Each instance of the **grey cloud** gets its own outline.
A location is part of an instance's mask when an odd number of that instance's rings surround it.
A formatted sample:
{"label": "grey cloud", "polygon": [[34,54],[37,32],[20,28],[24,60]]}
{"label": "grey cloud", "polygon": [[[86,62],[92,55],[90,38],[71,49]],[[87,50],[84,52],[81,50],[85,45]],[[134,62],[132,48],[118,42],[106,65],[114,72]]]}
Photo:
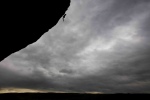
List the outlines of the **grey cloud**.
{"label": "grey cloud", "polygon": [[46,78],[41,76],[42,75],[38,76],[38,72],[36,75],[39,77],[24,76],[17,73],[13,72],[10,70],[4,68],[3,69],[1,65],[0,72],[1,72],[0,75],[0,80],[1,78],[0,83],[0,88],[9,87],[13,87],[20,88],[18,87],[23,88],[29,88],[33,89],[36,88],[40,89],[41,88],[42,90],[43,86],[48,86],[46,87],[50,86],[51,83],[50,82],[48,83]]}
{"label": "grey cloud", "polygon": [[51,30],[45,34],[42,38],[42,42],[36,43],[12,55],[0,63],[0,87],[15,87],[36,88],[40,89],[41,88],[49,90],[60,90],[64,91],[77,92],[87,92],[92,91],[108,93],[122,92],[141,93],[146,92],[150,92],[150,73],[149,63],[150,55],[149,35],[150,5],[150,0],[92,0],[79,0],[81,1],[72,0],[72,5],[69,10],[64,23],[60,20],[58,24]]}

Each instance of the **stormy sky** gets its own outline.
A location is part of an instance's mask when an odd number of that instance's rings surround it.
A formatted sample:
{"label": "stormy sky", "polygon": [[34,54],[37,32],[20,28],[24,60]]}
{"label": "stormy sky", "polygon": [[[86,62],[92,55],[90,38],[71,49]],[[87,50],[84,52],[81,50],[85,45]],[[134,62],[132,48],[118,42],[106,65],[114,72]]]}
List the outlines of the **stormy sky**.
{"label": "stormy sky", "polygon": [[72,0],[69,8],[66,12],[66,16],[64,20],[61,18],[56,26],[55,26],[42,36],[38,41],[15,53],[11,55],[5,59],[0,63],[0,88],[7,88],[11,87],[16,88],[43,89],[53,91],[85,92],[118,93],[150,93],[150,25],[150,0]]}

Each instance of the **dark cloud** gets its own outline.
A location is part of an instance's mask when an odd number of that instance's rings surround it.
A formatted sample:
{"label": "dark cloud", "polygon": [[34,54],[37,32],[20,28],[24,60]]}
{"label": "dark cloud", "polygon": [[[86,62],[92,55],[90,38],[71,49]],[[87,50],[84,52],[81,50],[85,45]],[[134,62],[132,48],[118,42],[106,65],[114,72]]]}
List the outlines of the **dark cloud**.
{"label": "dark cloud", "polygon": [[63,22],[61,19],[56,26],[51,30],[44,35],[40,40],[24,49],[10,56],[0,63],[0,87],[12,87],[40,89],[64,91],[75,92],[96,92],[113,93],[118,92],[129,93],[127,92],[135,93],[139,93],[150,92],[150,73],[149,75],[150,70],[149,65],[150,67],[150,56],[149,33],[150,29],[149,25],[150,21],[150,0],[82,0],[78,1],[72,0],[72,3]]}
{"label": "dark cloud", "polygon": [[48,87],[49,86],[54,86],[50,83],[48,83],[46,78],[41,76],[41,74],[39,77],[38,73],[36,74],[37,76],[38,77],[24,76],[17,73],[13,72],[12,71],[5,68],[1,68],[3,67],[1,65],[0,72],[0,80],[1,78],[0,83],[0,88],[9,87],[24,88],[29,88],[33,89],[36,88],[41,89],[46,87],[42,87],[44,86]]}

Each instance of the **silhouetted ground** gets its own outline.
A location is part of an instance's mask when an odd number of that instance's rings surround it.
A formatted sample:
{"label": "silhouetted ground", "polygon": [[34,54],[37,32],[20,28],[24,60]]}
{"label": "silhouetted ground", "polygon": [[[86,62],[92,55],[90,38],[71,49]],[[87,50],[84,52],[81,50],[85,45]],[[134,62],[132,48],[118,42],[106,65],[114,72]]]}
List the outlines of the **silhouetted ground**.
{"label": "silhouetted ground", "polygon": [[117,98],[117,97],[121,99],[125,99],[124,100],[131,98],[130,99],[134,98],[132,99],[140,98],[144,99],[144,98],[148,99],[149,95],[137,94],[122,94],[120,93],[115,95],[113,94],[88,94],[72,93],[7,93],[5,94],[0,94],[0,100],[12,99],[17,100],[95,100],[99,99],[98,100],[107,98],[110,99]]}

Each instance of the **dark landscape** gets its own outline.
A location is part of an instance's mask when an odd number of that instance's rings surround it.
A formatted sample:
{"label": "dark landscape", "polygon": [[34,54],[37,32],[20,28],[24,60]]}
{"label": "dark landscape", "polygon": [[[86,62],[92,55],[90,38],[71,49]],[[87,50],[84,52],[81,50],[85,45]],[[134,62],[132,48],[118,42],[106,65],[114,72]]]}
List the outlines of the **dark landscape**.
{"label": "dark landscape", "polygon": [[137,94],[123,93],[107,94],[90,94],[82,93],[84,94],[80,93],[3,93],[5,94],[0,94],[0,100],[9,99],[9,98],[13,99],[17,100],[15,99],[22,100],[86,100],[84,99],[89,100],[94,100],[106,98],[111,98],[109,99],[116,98],[121,98],[123,97],[125,99],[129,97],[130,98],[148,98],[149,96],[150,95],[142,94]]}

